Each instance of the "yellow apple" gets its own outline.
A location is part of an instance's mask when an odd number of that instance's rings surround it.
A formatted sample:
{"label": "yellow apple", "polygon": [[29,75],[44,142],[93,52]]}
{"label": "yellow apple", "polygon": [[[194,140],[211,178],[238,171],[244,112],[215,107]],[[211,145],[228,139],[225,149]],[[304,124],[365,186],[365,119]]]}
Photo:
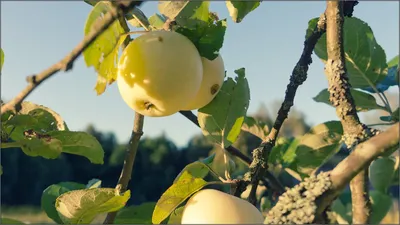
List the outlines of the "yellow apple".
{"label": "yellow apple", "polygon": [[120,94],[125,103],[133,110],[145,116],[155,117],[168,116],[177,112],[190,102],[195,97],[199,90],[202,81],[203,71],[201,57],[198,51],[192,42],[185,36],[173,31],[152,31],[142,35],[130,42],[123,52],[118,62],[118,72],[117,83]]}
{"label": "yellow apple", "polygon": [[203,78],[201,84],[200,89],[195,98],[186,106],[181,110],[192,110],[201,108],[210,103],[214,98],[217,94],[221,88],[224,81],[225,73],[225,68],[223,60],[220,54],[218,57],[211,61],[204,57],[202,57],[203,71]]}
{"label": "yellow apple", "polygon": [[245,200],[214,189],[203,189],[191,196],[185,206],[182,215],[181,224],[263,224],[264,219],[260,211],[254,206]]}

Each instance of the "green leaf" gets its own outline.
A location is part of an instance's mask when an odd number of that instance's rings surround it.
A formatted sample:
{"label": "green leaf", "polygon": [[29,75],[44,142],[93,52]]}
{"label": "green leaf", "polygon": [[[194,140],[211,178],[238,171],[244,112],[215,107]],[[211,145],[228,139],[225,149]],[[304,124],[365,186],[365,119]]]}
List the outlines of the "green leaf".
{"label": "green leaf", "polygon": [[[109,28],[96,38],[97,39],[84,50],[83,55],[87,67],[93,66],[98,74],[97,83],[95,89],[98,95],[102,94],[105,90],[107,83],[110,84],[116,80],[117,74],[117,69],[118,53],[120,45],[124,39],[119,36],[124,33],[124,30],[117,19]],[[99,19],[103,19],[103,15],[109,11],[111,6],[111,2],[105,1],[99,1],[93,8],[87,18],[84,29],[84,34],[87,35],[92,29],[93,24]]]}
{"label": "green leaf", "polygon": [[185,207],[183,206],[176,208],[171,214],[168,219],[167,225],[168,224],[181,224],[182,217],[183,213]]}
{"label": "green leaf", "polygon": [[250,98],[250,93],[248,83],[245,77],[244,68],[234,71],[238,76],[235,78],[236,82],[231,78],[229,78],[225,81],[217,95],[208,105],[198,110],[198,121],[202,130],[202,133],[209,139],[214,142],[220,144],[224,148],[229,146],[234,142],[235,142],[239,134],[248,109]]}
{"label": "green leaf", "polygon": [[193,28],[200,23],[208,22],[209,16],[209,9],[210,1],[159,1],[158,8],[161,13],[165,16],[171,20],[175,20],[176,23],[180,26],[190,27]]}
{"label": "green leaf", "polygon": [[204,57],[210,60],[213,60],[218,57],[219,51],[223,45],[224,37],[227,25],[226,19],[220,20],[215,23],[211,22],[205,23],[201,23],[197,24],[194,28],[182,27],[178,27],[175,31],[185,36],[193,42],[199,52],[200,56]]}
{"label": "green leaf", "polygon": [[379,158],[378,158],[372,162],[369,168],[369,178],[371,183],[375,190],[379,191],[386,194],[388,189],[391,185],[395,170],[396,170],[395,165],[395,160],[391,157],[381,157]]}
{"label": "green leaf", "polygon": [[243,124],[241,128],[241,129],[258,137],[262,140],[263,140],[268,136],[269,130],[268,126],[264,123],[262,121],[258,121],[252,117],[250,117],[246,116]]}
{"label": "green leaf", "polygon": [[22,222],[14,219],[8,218],[6,218],[2,217],[1,220],[0,224],[26,224]]}
{"label": "green leaf", "polygon": [[211,173],[214,177],[218,179],[219,176],[218,176],[216,172],[214,172],[210,166],[211,165],[206,165],[205,163],[198,161],[191,163],[188,165],[178,174],[173,183],[177,183],[184,174],[189,173],[192,177],[197,178],[199,178],[204,179],[211,171]]}
{"label": "green leaf", "polygon": [[4,49],[0,49],[1,50],[0,53],[0,70],[1,72],[4,62],[5,56],[3,50]]}
{"label": "green leaf", "polygon": [[[274,164],[278,163],[282,163],[284,158],[285,154],[289,148],[289,147],[294,140],[295,139],[291,139],[284,137],[279,137],[276,142],[274,147],[272,149],[270,154],[269,155],[268,159],[268,163]],[[294,159],[295,153],[295,149],[294,147],[293,154],[293,161]],[[288,156],[286,156],[286,160],[289,161]]]}
{"label": "green leaf", "polygon": [[[364,92],[354,89],[350,89],[351,94],[354,100],[356,106],[356,110],[359,112],[364,112],[377,109],[386,110],[384,111],[388,110],[385,107],[378,104],[374,96],[368,93]],[[329,101],[330,95],[330,94],[328,90],[327,89],[323,89],[318,95],[313,98],[314,101],[319,102],[325,103],[331,106],[332,106],[330,100]]]}
{"label": "green leaf", "polygon": [[114,223],[117,224],[152,224],[152,216],[154,208],[155,208],[156,202],[147,202],[140,205],[135,205],[127,207],[124,208],[119,211],[115,219]]}
{"label": "green leaf", "polygon": [[388,194],[385,194],[375,190],[371,190],[369,194],[370,194],[371,208],[371,212],[369,224],[380,224],[381,221],[386,215],[389,211],[393,204],[392,199]]}
{"label": "green leaf", "polygon": [[283,167],[290,167],[291,164],[294,163],[294,162],[296,158],[296,150],[301,140],[301,137],[298,137],[293,140],[292,139],[289,145],[284,153],[282,157],[282,161]]}
{"label": "green leaf", "polygon": [[399,122],[400,111],[399,110],[400,108],[399,107],[392,113],[392,117],[391,120],[395,122]]}
{"label": "green leaf", "polygon": [[151,26],[157,29],[162,29],[164,24],[166,20],[165,19],[162,15],[156,13],[157,14],[152,15],[149,19],[149,22]]}
{"label": "green leaf", "polygon": [[38,137],[33,137],[30,139],[19,140],[18,143],[19,143],[22,150],[26,155],[33,157],[40,156],[47,159],[54,159],[58,157],[61,153],[63,148],[62,147],[62,143],[58,140],[51,137],[47,135],[41,135]]}
{"label": "green leaf", "polygon": [[152,224],[159,224],[167,218],[176,208],[193,194],[202,188],[207,185],[207,182],[200,178],[193,177],[188,171],[183,171],[178,180],[163,193],[161,197],[158,201],[153,212],[152,219]]}
{"label": "green leaf", "polygon": [[309,175],[323,164],[339,151],[341,146],[341,139],[343,134],[343,130],[340,121],[328,121],[311,128],[311,130],[301,137],[300,141],[296,149],[296,170],[302,175]]}
{"label": "green leaf", "polygon": [[247,15],[258,7],[259,7],[260,3],[260,1],[226,1],[226,6],[232,19],[235,23],[240,23],[244,18]]}
{"label": "green leaf", "polygon": [[129,24],[130,24],[135,27],[142,27],[141,22],[147,28],[150,24],[148,19],[144,13],[138,8],[134,7],[130,12],[126,14],[126,18]]}
{"label": "green leaf", "polygon": [[98,179],[92,179],[87,183],[86,188],[88,189],[97,188],[101,188],[101,185],[102,181]]}
{"label": "green leaf", "polygon": [[339,198],[334,201],[333,202],[331,206],[332,211],[336,213],[337,214],[336,219],[339,224],[351,224],[352,220],[351,211],[349,212],[346,207],[341,201]]}
{"label": "green leaf", "polygon": [[399,62],[399,55],[397,55],[388,62],[387,63],[387,64],[389,68],[392,67],[398,66]]}
{"label": "green leaf", "polygon": [[201,160],[199,161],[201,162],[207,165],[207,166],[211,166],[215,158],[216,154],[217,153],[214,153],[208,157]]}
{"label": "green leaf", "polygon": [[74,190],[85,189],[85,185],[73,182],[62,182],[60,183],[51,185],[44,190],[42,194],[41,201],[41,207],[45,212],[49,218],[50,218],[57,223],[60,224],[63,222],[58,214],[58,213],[55,206],[56,200],[59,196],[67,192]]}
{"label": "green leaf", "polygon": [[99,214],[117,211],[124,207],[126,203],[130,197],[130,190],[126,191],[124,194],[120,195],[115,189],[111,188],[93,188],[95,189],[74,190],[63,194],[57,198],[56,203],[56,208],[58,212],[60,217],[65,224],[84,224],[91,223],[95,217]]}
{"label": "green leaf", "polygon": [[[344,50],[346,62],[346,67],[349,79],[352,87],[355,88],[370,87],[368,80],[375,85],[385,78],[388,72],[387,68],[385,52],[375,39],[372,29],[363,21],[354,17],[345,17],[343,30]],[[326,34],[323,34],[315,46],[314,51],[319,58],[325,63],[327,59]],[[310,35],[319,18],[315,18],[310,20],[307,32],[306,38]]]}
{"label": "green leaf", "polygon": [[83,156],[90,160],[91,163],[96,164],[104,164],[104,151],[101,145],[95,137],[85,132],[60,131],[55,131],[47,133],[52,137],[58,139],[62,144],[62,152],[72,154]]}

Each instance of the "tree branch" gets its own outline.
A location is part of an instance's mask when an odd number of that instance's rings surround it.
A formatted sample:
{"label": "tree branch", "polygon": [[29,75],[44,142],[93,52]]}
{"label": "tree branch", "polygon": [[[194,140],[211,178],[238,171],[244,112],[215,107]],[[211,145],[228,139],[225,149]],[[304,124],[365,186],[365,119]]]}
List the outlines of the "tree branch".
{"label": "tree branch", "polygon": [[90,33],[88,33],[80,43],[66,56],[62,60],[45,70],[38,74],[27,77],[28,85],[13,99],[1,107],[1,114],[11,110],[14,111],[19,111],[21,102],[35,89],[44,81],[61,70],[65,71],[71,70],[74,62],[91,43],[101,34],[117,19],[121,16],[125,15],[125,13],[137,6],[141,5],[142,1],[123,1],[121,0],[116,2],[114,7],[112,7],[110,11],[105,14],[104,19],[95,23]]}
{"label": "tree branch", "polygon": [[399,128],[400,124],[398,122],[387,130],[381,133],[358,145],[352,153],[342,161],[330,172],[330,176],[332,183],[332,187],[317,200],[317,205],[318,205],[316,217],[317,220],[321,220],[321,216],[323,213],[339,195],[349,182],[361,171],[368,167],[373,160],[385,153],[391,151],[395,147],[399,147]]}
{"label": "tree branch", "polygon": [[[327,1],[326,15],[327,19],[327,29],[326,33],[327,41],[327,50],[328,58],[325,67],[325,72],[329,83],[330,101],[336,108],[336,113],[340,119],[344,132],[344,140],[346,145],[351,149],[359,143],[364,141],[374,135],[365,125],[361,123],[357,114],[355,103],[350,91],[351,86],[348,79],[345,63],[343,40],[343,25],[344,21],[343,10],[343,2],[337,1]],[[353,224],[367,224],[369,219],[369,214],[370,207],[368,181],[368,169],[364,169],[350,182],[350,187],[352,195]]]}

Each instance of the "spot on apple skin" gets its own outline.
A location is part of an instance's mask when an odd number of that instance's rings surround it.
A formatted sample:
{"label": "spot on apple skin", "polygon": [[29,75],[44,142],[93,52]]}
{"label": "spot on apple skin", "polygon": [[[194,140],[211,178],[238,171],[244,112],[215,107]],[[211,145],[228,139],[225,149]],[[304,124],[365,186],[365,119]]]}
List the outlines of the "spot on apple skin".
{"label": "spot on apple skin", "polygon": [[160,36],[158,36],[158,40],[159,42],[163,42],[163,38]]}
{"label": "spot on apple skin", "polygon": [[214,84],[210,89],[212,95],[216,94],[218,91],[220,87],[218,84]]}

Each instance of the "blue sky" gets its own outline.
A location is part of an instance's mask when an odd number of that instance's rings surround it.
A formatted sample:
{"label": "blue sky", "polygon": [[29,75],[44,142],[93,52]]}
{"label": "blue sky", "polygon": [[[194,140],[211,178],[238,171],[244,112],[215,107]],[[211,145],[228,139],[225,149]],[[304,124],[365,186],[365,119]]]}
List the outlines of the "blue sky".
{"label": "blue sky", "polygon": [[[248,113],[255,112],[262,102],[267,106],[275,101],[283,99],[289,76],[302,51],[305,33],[309,19],[319,16],[325,9],[325,1],[291,2],[262,2],[261,6],[245,18],[242,23],[236,24],[232,22],[223,1],[213,1],[210,10],[217,12],[220,18],[228,18],[228,26],[221,52],[229,76],[233,76],[235,68],[245,67],[251,93],[251,100]],[[91,7],[82,1],[1,1],[1,47],[6,54],[1,79],[1,95],[3,99],[8,100],[17,95],[26,85],[25,76],[41,71],[64,57],[83,37],[83,28]],[[94,124],[98,130],[115,132],[119,141],[128,141],[133,124],[133,113],[120,97],[116,85],[109,86],[103,95],[97,96],[94,87],[97,76],[93,68],[87,68],[81,56],[76,62],[72,71],[65,73],[59,73],[44,83],[29,96],[27,100],[52,108],[62,115],[71,130],[81,130],[90,123]],[[399,53],[399,1],[361,1],[355,8],[354,16],[363,20],[371,26],[377,40],[385,51],[389,60]],[[308,122],[314,125],[329,120],[337,120],[335,109],[324,104],[314,102],[312,98],[328,85],[323,70],[323,64],[314,54],[307,81],[299,88],[295,101],[296,108],[304,113]],[[196,126],[179,114],[167,117],[155,118],[145,117],[144,136],[157,136],[163,132],[179,146],[185,145],[190,137],[201,132]],[[157,1],[142,4],[141,10],[149,17],[157,11]],[[389,90],[394,92],[396,87]]]}

